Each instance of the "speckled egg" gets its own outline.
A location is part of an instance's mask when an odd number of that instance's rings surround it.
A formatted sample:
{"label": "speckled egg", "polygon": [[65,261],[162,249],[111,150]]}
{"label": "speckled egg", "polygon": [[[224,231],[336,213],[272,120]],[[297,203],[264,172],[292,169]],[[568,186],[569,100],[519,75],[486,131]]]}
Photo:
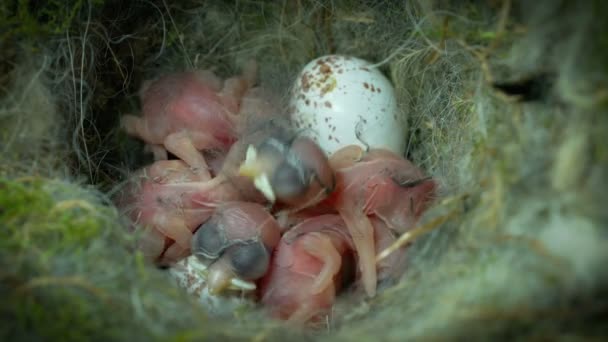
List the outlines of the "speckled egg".
{"label": "speckled egg", "polygon": [[388,79],[370,63],[359,58],[337,55],[328,55],[314,60],[304,67],[293,86],[289,110],[294,127],[302,134],[311,137],[329,154],[347,145],[354,144],[364,147],[385,148],[399,154],[404,154],[406,142],[406,120],[405,113],[401,113],[397,107],[394,88]]}

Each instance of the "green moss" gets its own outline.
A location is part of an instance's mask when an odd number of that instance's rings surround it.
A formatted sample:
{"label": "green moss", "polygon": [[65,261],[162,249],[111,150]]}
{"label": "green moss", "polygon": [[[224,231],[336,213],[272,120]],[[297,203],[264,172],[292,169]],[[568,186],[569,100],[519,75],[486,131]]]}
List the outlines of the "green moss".
{"label": "green moss", "polygon": [[[122,239],[119,234],[111,234],[116,239],[114,248],[98,248],[100,239],[104,236],[103,230],[109,231],[113,216],[90,195],[79,197],[85,193],[66,183],[38,178],[17,180],[0,179],[0,220],[3,228],[0,232],[0,256],[3,304],[0,310],[4,322],[12,322],[2,331],[4,340],[12,340],[16,337],[35,336],[52,340],[78,341],[93,335],[112,336],[124,313],[124,304],[115,301],[112,293],[95,281],[95,273],[103,269],[102,263],[98,258],[112,259],[111,255],[128,257],[126,250],[121,253],[128,240]],[[109,314],[114,311],[120,314]]]}
{"label": "green moss", "polygon": [[[55,202],[47,190],[48,185],[42,179],[33,179],[26,182],[10,182],[4,181],[0,184],[6,189],[0,197],[0,207],[4,208],[1,218],[6,224],[8,228],[1,233],[5,235],[3,241],[11,242],[20,248],[28,248],[31,244],[35,246],[44,242],[46,251],[51,253],[60,252],[81,244],[88,245],[100,234],[107,213],[102,213],[103,209],[94,207],[90,202],[78,198]],[[49,246],[55,248],[49,250]]]}
{"label": "green moss", "polygon": [[1,332],[1,340],[17,340],[21,338],[40,338],[47,340],[82,341],[94,336],[106,340],[124,336],[124,327],[139,324],[132,320],[132,309],[119,290],[125,281],[132,283],[131,269],[135,263],[135,259],[126,249],[131,244],[130,237],[120,231],[112,208],[103,204],[101,198],[85,189],[64,182],[39,178],[16,180],[0,179],[0,221],[2,225],[0,232],[0,282],[3,304],[0,309],[5,328]]}
{"label": "green moss", "polygon": [[173,284],[164,272],[144,262],[141,253],[133,253],[133,236],[127,232],[119,221],[115,209],[106,203],[102,195],[92,190],[67,182],[35,177],[17,179],[0,178],[0,283],[0,318],[3,323],[0,327],[0,341],[41,340],[79,341],[88,340],[192,340],[241,339],[255,331],[257,325],[251,322],[251,308],[238,314],[236,321],[217,320],[211,321],[205,310],[197,301]]}

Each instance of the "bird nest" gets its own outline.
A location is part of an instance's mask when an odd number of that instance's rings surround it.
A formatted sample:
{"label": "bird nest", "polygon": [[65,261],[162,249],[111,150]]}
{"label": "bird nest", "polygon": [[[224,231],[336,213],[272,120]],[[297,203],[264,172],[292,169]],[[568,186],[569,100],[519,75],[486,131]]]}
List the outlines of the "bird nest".
{"label": "bird nest", "polygon": [[[608,153],[604,139],[608,129],[608,44],[605,21],[606,3],[600,0],[581,3],[558,1],[403,1],[179,1],[91,1],[6,2],[0,5],[0,144],[2,159],[0,166],[0,285],[3,340],[80,340],[93,337],[102,340],[268,340],[317,338],[332,341],[465,337],[606,337],[605,317],[608,312],[604,266],[608,260],[606,216]],[[121,116],[139,111],[137,93],[143,81],[173,70],[210,69],[222,76],[234,75],[245,60],[257,60],[261,84],[283,97],[302,67],[315,57],[336,53],[373,60],[394,85],[400,110],[408,115],[406,157],[428,172],[439,184],[439,198],[401,242],[408,245],[406,273],[399,282],[368,299],[344,297],[338,300],[322,331],[303,330],[269,318],[256,306],[237,306],[218,319],[133,250],[134,240],[110,198],[118,183],[151,160],[140,144],[118,128]]]}

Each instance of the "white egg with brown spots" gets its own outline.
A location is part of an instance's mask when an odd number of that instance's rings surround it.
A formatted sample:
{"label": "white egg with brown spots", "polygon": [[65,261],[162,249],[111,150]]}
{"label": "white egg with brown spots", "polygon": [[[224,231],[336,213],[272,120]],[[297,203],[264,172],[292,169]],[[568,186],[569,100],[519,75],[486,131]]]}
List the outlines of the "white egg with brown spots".
{"label": "white egg with brown spots", "polygon": [[406,142],[406,114],[400,112],[396,101],[394,88],[388,79],[370,63],[359,58],[337,55],[330,55],[315,59],[305,66],[299,75],[294,85],[289,109],[294,127],[302,134],[315,140],[326,153],[331,154],[342,147],[353,144],[365,147],[388,149],[400,155],[404,154]]}

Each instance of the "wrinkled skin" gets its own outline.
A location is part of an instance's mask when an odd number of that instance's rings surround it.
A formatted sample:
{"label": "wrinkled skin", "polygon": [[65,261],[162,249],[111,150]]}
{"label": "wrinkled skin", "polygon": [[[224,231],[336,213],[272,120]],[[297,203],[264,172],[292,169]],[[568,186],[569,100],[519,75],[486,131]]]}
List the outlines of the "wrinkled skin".
{"label": "wrinkled skin", "polygon": [[190,248],[193,232],[212,215],[215,209],[224,202],[241,200],[243,196],[230,180],[221,175],[212,179],[208,174],[197,172],[191,169],[187,164],[180,160],[162,160],[156,162],[140,171],[132,178],[116,199],[117,204],[131,220],[134,226],[143,231],[140,241],[140,248],[145,255],[160,265],[168,265],[190,254]]}
{"label": "wrinkled skin", "polygon": [[217,208],[212,216],[197,229],[192,240],[192,254],[209,267],[208,285],[210,293],[218,293],[226,288],[229,284],[231,279],[236,278],[248,281],[254,281],[262,277],[268,269],[272,250],[277,246],[280,238],[280,227],[270,213],[260,204],[245,202],[227,202]]}
{"label": "wrinkled skin", "polygon": [[330,157],[330,163],[336,174],[336,187],[333,193],[319,205],[334,208],[344,220],[355,245],[363,283],[368,296],[375,296],[377,281],[377,273],[375,259],[375,246],[373,218],[377,218],[391,230],[402,233],[413,227],[419,217],[430,204],[436,188],[435,182],[425,177],[421,170],[405,159],[387,150],[381,149],[373,149],[365,151],[355,146],[347,146]]}
{"label": "wrinkled skin", "polygon": [[[412,227],[431,201],[436,185],[408,161],[386,150],[375,149],[364,151],[356,146],[346,146],[328,159],[316,144],[309,139],[265,129],[260,122],[277,113],[276,106],[260,88],[252,88],[255,80],[255,65],[251,64],[241,75],[223,82],[209,71],[187,72],[167,75],[144,86],[141,91],[142,117],[124,116],[123,125],[128,133],[145,141],[158,161],[137,174],[118,202],[143,233],[140,246],[145,255],[162,265],[170,265],[193,252],[210,266],[210,288],[220,291],[231,277],[257,281],[268,269],[268,253],[278,243],[261,232],[292,228],[284,235],[275,251],[269,270],[261,282],[262,301],[275,310],[275,316],[303,322],[317,319],[330,307],[342,285],[345,261],[356,255],[359,272],[359,284],[369,296],[375,295],[377,283],[396,279],[403,269],[403,255],[398,252],[376,265],[375,255],[395,240],[394,232],[403,233]],[[280,222],[266,223],[269,214],[259,206],[255,209],[242,201],[273,204]],[[220,241],[214,253],[199,253],[202,245],[207,247],[214,241]],[[251,146],[256,149],[255,159],[248,156]],[[168,161],[168,151],[180,159]],[[261,174],[266,178],[264,187],[258,181]],[[259,129],[250,136],[252,125]],[[230,221],[231,217],[249,218]],[[278,240],[278,233],[269,234]],[[192,237],[201,233],[201,239]],[[232,207],[226,203],[239,203]]]}
{"label": "wrinkled skin", "polygon": [[[406,253],[407,246],[402,246],[385,258],[376,263],[377,284],[380,287],[386,288],[394,284],[404,273],[406,269]],[[396,233],[392,230],[380,219],[376,217],[372,217],[370,218],[374,231],[375,256],[377,255],[390,246],[398,239]],[[355,284],[355,288],[365,290],[365,285],[361,278]]]}
{"label": "wrinkled skin", "polygon": [[349,255],[353,249],[353,245],[343,221],[339,215],[323,215],[306,219],[283,235],[279,244],[273,255],[270,269],[264,278],[260,281],[259,294],[261,301],[269,310],[272,316],[278,318],[301,324],[321,322],[331,308],[337,294],[342,288],[342,276],[348,272],[348,268],[353,268]]}
{"label": "wrinkled skin", "polygon": [[[347,227],[341,217],[337,214],[313,215],[303,220],[303,212],[297,215],[302,221],[284,234],[278,247],[275,251],[269,271],[260,283],[259,294],[262,302],[274,317],[300,324],[312,324],[324,322],[324,318],[330,311],[339,292],[350,285],[355,293],[366,292],[360,273],[356,275],[355,247]],[[378,262],[376,266],[378,284],[382,286],[390,286],[402,276],[406,266],[405,254],[406,248],[402,246],[386,258]],[[370,218],[374,229],[373,236],[376,255],[396,241],[396,234],[377,217]],[[354,280],[354,284],[348,284]]]}
{"label": "wrinkled skin", "polygon": [[127,115],[123,116],[122,125],[127,133],[144,141],[154,154],[156,160],[166,160],[169,152],[185,162],[192,168],[206,172],[209,168],[212,172],[217,172],[225,155],[246,127],[249,120],[276,112],[274,102],[261,88],[253,88],[256,76],[256,63],[250,62],[245,67],[242,75],[233,77],[223,81],[209,71],[193,71],[168,74],[145,84],[140,93],[142,105],[142,116]]}

